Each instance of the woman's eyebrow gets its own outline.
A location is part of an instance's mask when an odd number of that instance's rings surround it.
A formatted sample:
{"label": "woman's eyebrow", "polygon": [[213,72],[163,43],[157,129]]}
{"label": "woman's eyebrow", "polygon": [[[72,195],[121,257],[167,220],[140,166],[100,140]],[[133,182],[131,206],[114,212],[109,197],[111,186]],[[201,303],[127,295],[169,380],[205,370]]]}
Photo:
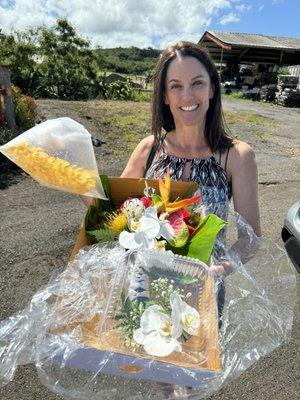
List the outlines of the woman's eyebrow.
{"label": "woman's eyebrow", "polygon": [[192,80],[194,80],[200,78],[204,78],[204,76],[200,74],[200,75],[195,76],[197,77],[192,78]]}
{"label": "woman's eyebrow", "polygon": [[[200,74],[201,75],[198,75],[196,76],[191,79],[192,81],[199,78],[204,78],[204,76]],[[180,80],[178,79],[173,78],[168,81],[169,83],[174,82],[180,82]]]}

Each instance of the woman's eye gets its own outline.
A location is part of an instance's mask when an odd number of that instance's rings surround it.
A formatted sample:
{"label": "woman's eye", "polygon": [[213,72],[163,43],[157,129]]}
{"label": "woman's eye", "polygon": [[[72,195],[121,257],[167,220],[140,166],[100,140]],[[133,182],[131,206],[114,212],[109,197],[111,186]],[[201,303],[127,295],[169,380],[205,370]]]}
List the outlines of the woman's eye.
{"label": "woman's eye", "polygon": [[198,80],[194,82],[193,83],[194,86],[202,85],[204,83],[202,81]]}
{"label": "woman's eye", "polygon": [[180,87],[180,85],[179,84],[175,84],[171,86],[171,89],[179,89]]}

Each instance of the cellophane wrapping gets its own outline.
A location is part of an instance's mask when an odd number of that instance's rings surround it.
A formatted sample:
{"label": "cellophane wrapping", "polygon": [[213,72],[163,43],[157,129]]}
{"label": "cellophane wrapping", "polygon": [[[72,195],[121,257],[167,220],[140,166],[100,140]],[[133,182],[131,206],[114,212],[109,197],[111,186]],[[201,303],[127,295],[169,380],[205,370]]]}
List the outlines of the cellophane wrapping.
{"label": "cellophane wrapping", "polygon": [[106,199],[99,176],[90,133],[80,124],[70,118],[65,117],[45,121],[41,123],[21,134],[0,148],[1,152],[20,167],[42,185],[52,188],[77,194],[90,196],[102,199]]}
{"label": "cellophane wrapping", "polygon": [[[226,241],[223,233],[216,242],[216,253],[208,266],[194,260],[186,260],[166,251],[143,251],[127,252],[116,243],[92,245],[82,249],[64,271],[34,295],[27,307],[1,323],[0,328],[0,377],[2,386],[12,380],[18,364],[34,363],[43,384],[56,393],[67,399],[142,399],[187,398],[200,399],[210,395],[240,375],[260,358],[271,352],[290,339],[293,320],[293,309],[296,295],[295,274],[285,252],[270,240],[256,237],[249,225],[226,205],[223,212],[227,215]],[[144,344],[135,348],[128,345],[117,323],[121,302],[128,298],[156,299],[149,292],[149,286],[163,269],[163,277],[173,281],[174,289],[183,289],[181,299],[198,311],[202,328],[197,327],[187,339],[176,338],[181,344],[169,355],[149,355]],[[210,268],[224,258],[231,266],[226,275],[213,275]],[[212,300],[210,306],[204,311],[200,309],[204,287],[208,282],[212,282],[209,294]],[[192,280],[189,287],[179,285],[181,271]],[[215,363],[207,366],[206,362],[211,350],[215,352]],[[139,373],[148,369],[152,371],[152,377],[139,378]],[[208,337],[213,333],[216,341],[202,343],[205,333]],[[191,337],[196,339],[191,351],[186,345]],[[165,371],[169,368],[169,379]]]}

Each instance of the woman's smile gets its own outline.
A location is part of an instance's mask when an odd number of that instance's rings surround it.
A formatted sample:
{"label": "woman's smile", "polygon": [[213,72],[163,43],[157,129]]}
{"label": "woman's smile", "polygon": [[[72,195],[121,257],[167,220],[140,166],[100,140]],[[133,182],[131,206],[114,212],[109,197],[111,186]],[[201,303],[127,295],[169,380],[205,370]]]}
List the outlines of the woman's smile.
{"label": "woman's smile", "polygon": [[185,112],[191,112],[197,110],[199,108],[199,104],[195,104],[190,106],[179,107],[180,109],[181,110]]}

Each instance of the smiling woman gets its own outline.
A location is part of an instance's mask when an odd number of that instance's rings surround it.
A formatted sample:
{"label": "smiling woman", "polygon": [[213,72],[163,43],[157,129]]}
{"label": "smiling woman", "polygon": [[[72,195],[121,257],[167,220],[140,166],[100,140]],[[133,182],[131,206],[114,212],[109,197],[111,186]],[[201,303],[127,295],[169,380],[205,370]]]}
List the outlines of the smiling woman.
{"label": "smiling woman", "polygon": [[[208,210],[227,220],[228,204],[232,197],[235,211],[243,217],[253,229],[256,235],[260,235],[260,222],[259,218],[257,169],[253,149],[244,142],[233,139],[225,130],[221,103],[220,82],[216,68],[209,56],[198,45],[188,42],[179,42],[162,52],[157,62],[154,78],[152,113],[152,135],[142,140],[132,154],[121,177],[134,178],[140,177],[155,178],[165,175],[168,170],[173,180],[190,180],[198,182],[204,204]],[[218,292],[218,306],[220,327],[225,296],[224,277],[233,269],[228,256],[230,251],[225,250],[225,235],[223,230],[220,234],[215,246],[210,267],[213,273],[219,277]],[[247,243],[248,233],[238,230],[238,241],[230,248],[237,252],[244,263],[257,251],[252,244]]]}
{"label": "smiling woman", "polygon": [[152,113],[152,135],[142,140],[133,152],[121,177],[143,177],[152,178],[165,173],[169,167],[172,179],[183,180],[192,180],[198,182],[204,200],[207,204],[228,202],[232,196],[235,209],[250,225],[258,236],[260,235],[260,224],[259,219],[257,169],[253,149],[246,143],[232,138],[225,130],[221,103],[220,84],[219,77],[215,66],[206,52],[197,45],[189,42],[179,42],[162,52],[158,60],[153,79],[154,83]]}

